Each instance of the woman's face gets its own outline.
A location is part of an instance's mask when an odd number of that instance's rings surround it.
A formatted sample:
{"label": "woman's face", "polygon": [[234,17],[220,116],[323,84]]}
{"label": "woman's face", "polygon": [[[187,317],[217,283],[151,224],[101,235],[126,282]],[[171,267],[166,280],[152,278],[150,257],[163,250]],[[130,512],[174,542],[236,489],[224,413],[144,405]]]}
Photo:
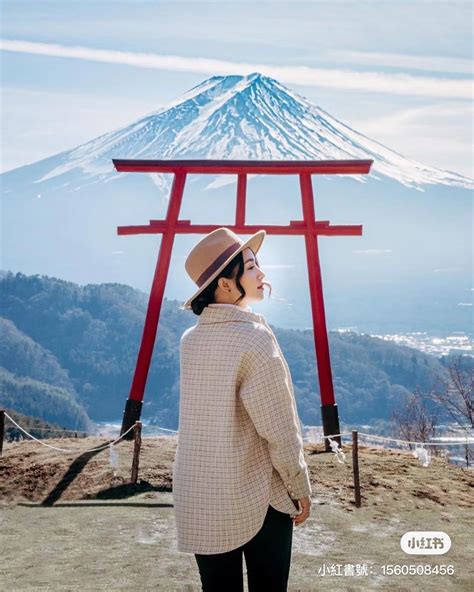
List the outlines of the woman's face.
{"label": "woman's face", "polygon": [[262,285],[263,279],[265,275],[258,265],[258,259],[250,248],[246,248],[243,252],[244,266],[244,271],[240,279],[240,282],[246,293],[246,297],[242,300],[262,300],[264,296],[264,289]]}
{"label": "woman's face", "polygon": [[235,303],[244,307],[251,301],[259,301],[264,299],[264,290],[262,284],[265,274],[258,265],[258,260],[250,248],[243,249],[244,271],[240,278],[240,282],[247,295],[237,303],[235,301],[242,295],[237,287],[235,278],[230,279],[220,278],[218,282],[219,289],[216,292],[216,302]]}

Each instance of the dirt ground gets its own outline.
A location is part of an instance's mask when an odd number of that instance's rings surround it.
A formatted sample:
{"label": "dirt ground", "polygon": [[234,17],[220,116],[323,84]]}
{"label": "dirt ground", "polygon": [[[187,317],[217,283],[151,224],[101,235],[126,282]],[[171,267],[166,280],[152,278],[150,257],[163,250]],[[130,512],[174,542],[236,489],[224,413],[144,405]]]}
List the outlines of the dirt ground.
{"label": "dirt ground", "polygon": [[[6,444],[0,462],[0,542],[2,553],[0,589],[17,592],[38,590],[67,591],[135,590],[192,591],[201,589],[195,556],[177,552],[173,506],[171,469],[177,442],[176,437],[143,438],[138,484],[130,485],[133,442],[122,442],[113,448],[118,456],[116,468],[111,464],[109,449],[93,453],[80,452],[105,443],[104,439],[49,439],[47,443],[77,451],[71,454],[58,452],[31,441]],[[472,555],[473,474],[471,470],[448,464],[445,459],[434,457],[426,468],[409,453],[362,446],[358,450],[363,507],[355,508],[350,446],[344,445],[346,463],[338,463],[333,453],[324,453],[321,445],[306,444],[305,451],[313,488],[312,516],[302,525],[294,528],[292,561],[288,591],[292,592],[385,590],[389,591],[438,590],[468,591],[473,589],[474,583],[468,568]],[[400,537],[411,530],[443,531],[450,535],[452,546],[446,554],[437,556],[407,555],[400,549]],[[388,575],[383,572],[390,566],[418,566],[424,575]],[[426,574],[427,570],[435,571],[435,566],[452,566],[453,574]]]}

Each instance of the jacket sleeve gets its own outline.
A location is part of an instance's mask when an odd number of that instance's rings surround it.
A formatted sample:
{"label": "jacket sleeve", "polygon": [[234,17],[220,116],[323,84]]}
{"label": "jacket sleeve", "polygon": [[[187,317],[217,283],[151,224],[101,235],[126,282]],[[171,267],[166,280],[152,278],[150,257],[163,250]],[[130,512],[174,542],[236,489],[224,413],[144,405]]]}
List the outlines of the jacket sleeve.
{"label": "jacket sleeve", "polygon": [[289,384],[290,379],[277,347],[269,337],[265,336],[264,347],[247,355],[244,376],[240,388],[240,398],[259,435],[268,442],[272,464],[279,473],[292,499],[298,499],[312,494],[307,465],[304,458],[303,443],[299,429],[299,424],[293,392]]}

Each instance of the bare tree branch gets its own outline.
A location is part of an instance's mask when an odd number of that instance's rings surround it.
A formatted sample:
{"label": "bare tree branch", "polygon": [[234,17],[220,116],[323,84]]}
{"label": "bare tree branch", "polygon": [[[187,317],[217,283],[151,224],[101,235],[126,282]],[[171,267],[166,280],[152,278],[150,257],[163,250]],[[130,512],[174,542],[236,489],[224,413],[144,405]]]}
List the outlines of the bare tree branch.
{"label": "bare tree branch", "polygon": [[[429,410],[425,398],[416,388],[414,392],[408,395],[403,404],[397,409],[393,411],[391,419],[395,424],[399,435],[404,439],[411,441],[424,442],[428,442],[434,437],[436,432],[437,416],[435,412]],[[413,449],[410,443],[408,448]]]}
{"label": "bare tree branch", "polygon": [[474,426],[474,406],[473,397],[474,375],[471,368],[469,368],[462,355],[459,355],[449,364],[447,377],[436,374],[434,380],[434,385],[426,395],[443,410],[451,416],[458,425],[464,429],[472,429]]}

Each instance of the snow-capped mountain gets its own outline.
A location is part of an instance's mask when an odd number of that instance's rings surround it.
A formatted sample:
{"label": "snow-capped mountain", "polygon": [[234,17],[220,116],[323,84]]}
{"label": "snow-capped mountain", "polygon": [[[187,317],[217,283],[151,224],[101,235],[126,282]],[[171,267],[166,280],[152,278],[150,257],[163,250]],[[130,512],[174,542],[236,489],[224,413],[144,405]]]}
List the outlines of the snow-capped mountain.
{"label": "snow-capped mountain", "polygon": [[[371,178],[388,177],[410,187],[434,184],[463,187],[473,187],[472,180],[456,173],[427,166],[406,157],[356,131],[327,112],[273,79],[255,73],[248,76],[214,76],[192,89],[177,100],[125,127],[105,134],[75,148],[42,161],[46,166],[34,180],[36,184],[55,179],[60,182],[68,173],[81,173],[81,182],[87,184],[117,180],[118,176],[112,165],[112,158],[137,158],[141,159],[192,158],[259,159],[285,160],[374,159]],[[67,190],[74,190],[77,184],[69,181],[61,187]],[[161,186],[162,178],[158,175],[152,175],[154,181]],[[365,176],[352,176],[360,181],[367,181]]]}
{"label": "snow-capped mountain", "polygon": [[[148,292],[156,262],[160,235],[118,236],[117,226],[148,224],[149,219],[160,219],[166,216],[171,175],[117,173],[111,159],[205,158],[294,160],[373,159],[370,175],[314,175],[316,219],[338,224],[362,224],[362,236],[324,237],[318,239],[328,305],[328,326],[358,326],[363,330],[418,330],[442,326],[459,331],[469,325],[472,257],[470,253],[473,181],[464,176],[420,164],[353,130],[321,108],[272,79],[256,74],[210,78],[173,102],[127,126],[108,133],[74,148],[0,175],[2,190],[2,259],[0,267],[29,274],[42,273],[80,283],[120,282]],[[302,237],[268,236],[262,258],[274,288],[268,319],[283,326],[307,327],[311,325],[305,249]],[[302,218],[298,180],[293,176],[249,176],[246,223],[284,224]],[[179,219],[222,225],[234,223],[236,176],[188,176]],[[176,235],[166,290],[167,297],[185,300],[195,287],[184,271],[184,259],[197,239],[197,235]]]}

